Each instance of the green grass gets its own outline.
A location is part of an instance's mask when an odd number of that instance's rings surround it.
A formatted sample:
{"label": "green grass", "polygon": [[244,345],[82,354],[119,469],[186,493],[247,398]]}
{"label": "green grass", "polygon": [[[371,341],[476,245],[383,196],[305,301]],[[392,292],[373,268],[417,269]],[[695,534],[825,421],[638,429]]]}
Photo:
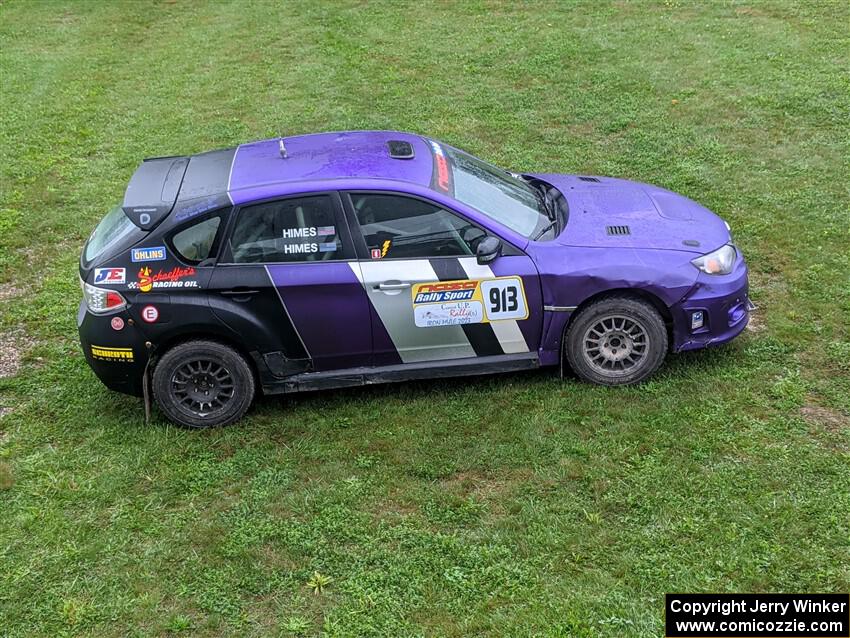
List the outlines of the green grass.
{"label": "green grass", "polygon": [[[850,40],[846,2],[628,2],[543,5],[535,10],[515,3],[269,4],[188,1],[43,3],[5,0],[0,5],[0,322],[4,342],[26,347],[21,371],[1,381],[0,466],[0,635],[106,635],[660,636],[664,591],[847,591],[850,587],[850,195]],[[728,220],[751,265],[757,327],[723,349],[672,357],[655,379],[642,387],[613,391],[558,379],[548,372],[446,382],[430,382],[261,400],[240,425],[199,434],[173,429],[158,416],[145,428],[141,401],[108,392],[92,375],[79,352],[75,328],[78,250],[98,219],[118,199],[141,157],[197,152],[279,134],[369,127],[429,133],[506,166],[527,170],[608,174],[657,183],[703,202]]]}

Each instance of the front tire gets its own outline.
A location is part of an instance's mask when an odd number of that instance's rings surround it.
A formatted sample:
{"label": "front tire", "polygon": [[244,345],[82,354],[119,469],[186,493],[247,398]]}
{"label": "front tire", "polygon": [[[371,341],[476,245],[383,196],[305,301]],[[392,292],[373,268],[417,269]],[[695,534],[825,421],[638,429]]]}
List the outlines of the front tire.
{"label": "front tire", "polygon": [[566,358],[573,371],[584,380],[597,384],[611,386],[639,383],[654,373],[663,362],[667,352],[668,340],[665,324],[659,313],[651,304],[631,297],[613,296],[594,302],[582,310],[571,322],[566,335]]}
{"label": "front tire", "polygon": [[242,356],[232,348],[218,342],[203,340],[195,340],[182,343],[168,350],[157,363],[153,373],[152,386],[154,397],[159,407],[169,420],[181,426],[197,429],[223,426],[239,420],[246,412],[252,403],[255,392],[254,376],[248,364]]}

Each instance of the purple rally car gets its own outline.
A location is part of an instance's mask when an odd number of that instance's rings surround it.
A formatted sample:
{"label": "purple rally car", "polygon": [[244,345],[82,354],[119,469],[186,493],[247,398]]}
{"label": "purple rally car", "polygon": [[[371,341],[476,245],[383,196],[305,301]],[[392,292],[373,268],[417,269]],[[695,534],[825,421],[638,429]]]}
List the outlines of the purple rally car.
{"label": "purple rally car", "polygon": [[408,133],[365,131],[308,135],[261,141],[195,156],[146,159],[131,178],[123,202],[100,222],[82,251],[80,273],[84,296],[77,319],[87,363],[108,388],[137,395],[150,391],[167,418],[190,427],[221,425],[240,419],[258,391],[269,394],[414,379],[500,372],[566,364],[582,379],[610,386],[643,381],[659,367],[668,351],[677,352],[728,342],[746,327],[749,311],[747,267],[724,221],[701,205],[665,189],[614,178],[508,172],[441,142]]}

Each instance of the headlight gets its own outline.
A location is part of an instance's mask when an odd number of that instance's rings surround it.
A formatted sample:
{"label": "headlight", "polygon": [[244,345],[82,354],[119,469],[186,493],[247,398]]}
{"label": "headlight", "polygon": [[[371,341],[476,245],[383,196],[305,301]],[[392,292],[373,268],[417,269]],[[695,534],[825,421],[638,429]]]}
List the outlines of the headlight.
{"label": "headlight", "polygon": [[730,273],[733,269],[736,257],[736,250],[733,245],[727,244],[716,250],[691,261],[691,263],[703,272],[713,275],[725,275]]}

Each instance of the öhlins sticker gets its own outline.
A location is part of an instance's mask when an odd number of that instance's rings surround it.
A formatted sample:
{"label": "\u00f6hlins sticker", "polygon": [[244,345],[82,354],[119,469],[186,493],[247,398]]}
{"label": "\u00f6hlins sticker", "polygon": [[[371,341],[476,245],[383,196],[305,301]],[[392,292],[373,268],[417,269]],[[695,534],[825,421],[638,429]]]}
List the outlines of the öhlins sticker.
{"label": "\u00f6hlins sticker", "polygon": [[132,348],[102,347],[104,346],[91,345],[91,353],[93,358],[98,360],[126,362],[130,363],[134,362],[134,356]]}
{"label": "\u00f6hlins sticker", "polygon": [[166,259],[167,255],[165,246],[155,246],[153,247],[147,247],[133,248],[131,251],[131,262],[138,262],[161,261]]}
{"label": "\u00f6hlins sticker", "polygon": [[415,325],[419,327],[434,327],[509,320],[523,320],[529,317],[522,280],[518,277],[502,277],[485,280],[459,280],[416,284],[412,290],[412,301]]}

